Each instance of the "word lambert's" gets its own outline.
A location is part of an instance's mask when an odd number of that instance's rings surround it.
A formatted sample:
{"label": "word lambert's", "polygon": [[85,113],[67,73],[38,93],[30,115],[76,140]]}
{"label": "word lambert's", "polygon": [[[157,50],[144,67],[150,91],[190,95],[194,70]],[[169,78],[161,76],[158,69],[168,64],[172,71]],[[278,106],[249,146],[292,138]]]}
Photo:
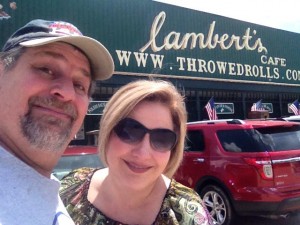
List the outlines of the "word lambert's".
{"label": "word lambert's", "polygon": [[250,28],[247,28],[243,36],[239,36],[232,34],[231,36],[228,34],[219,35],[214,33],[215,27],[215,21],[211,22],[207,36],[203,33],[187,33],[181,36],[181,33],[173,31],[166,35],[162,44],[158,44],[156,38],[160,33],[161,28],[162,28],[166,18],[166,13],[162,11],[155,18],[152,25],[150,33],[150,39],[141,49],[140,47],[140,52],[145,52],[150,46],[153,52],[157,52],[163,50],[171,50],[169,49],[178,50],[183,50],[188,48],[192,50],[198,47],[200,49],[214,49],[219,46],[223,51],[229,49],[233,47],[237,50],[243,50],[243,49],[251,51],[257,50],[258,53],[262,52],[267,53],[267,48],[263,46],[262,42],[260,38],[253,40],[256,34],[256,30],[252,30],[252,35],[249,33],[251,32]]}

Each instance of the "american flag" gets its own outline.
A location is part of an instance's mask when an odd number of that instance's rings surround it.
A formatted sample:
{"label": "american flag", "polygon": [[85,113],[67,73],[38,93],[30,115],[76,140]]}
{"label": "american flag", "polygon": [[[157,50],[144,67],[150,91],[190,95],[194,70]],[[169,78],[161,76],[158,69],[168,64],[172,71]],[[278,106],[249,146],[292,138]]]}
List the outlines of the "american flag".
{"label": "american flag", "polygon": [[265,110],[262,104],[262,100],[259,100],[259,101],[253,104],[251,108],[251,111],[260,111]]}
{"label": "american flag", "polygon": [[299,108],[299,102],[300,101],[296,100],[291,104],[290,103],[289,108],[293,111],[295,115],[300,115]]}
{"label": "american flag", "polygon": [[218,119],[216,111],[214,104],[214,100],[213,97],[212,97],[205,106],[205,107],[207,111],[208,117],[209,115],[209,120],[216,120]]}

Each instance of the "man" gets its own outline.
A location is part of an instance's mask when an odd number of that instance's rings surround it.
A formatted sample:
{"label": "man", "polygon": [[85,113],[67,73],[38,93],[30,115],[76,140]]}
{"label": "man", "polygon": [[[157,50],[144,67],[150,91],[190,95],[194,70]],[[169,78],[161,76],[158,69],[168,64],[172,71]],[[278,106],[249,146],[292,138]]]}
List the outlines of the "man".
{"label": "man", "polygon": [[62,225],[74,224],[65,210],[58,195],[59,183],[51,174],[52,171],[64,150],[80,128],[87,110],[93,81],[107,79],[113,74],[114,66],[111,56],[104,46],[96,40],[82,35],[80,31],[70,23],[40,20],[33,20],[15,32],[5,44],[0,55],[0,119],[0,225]]}

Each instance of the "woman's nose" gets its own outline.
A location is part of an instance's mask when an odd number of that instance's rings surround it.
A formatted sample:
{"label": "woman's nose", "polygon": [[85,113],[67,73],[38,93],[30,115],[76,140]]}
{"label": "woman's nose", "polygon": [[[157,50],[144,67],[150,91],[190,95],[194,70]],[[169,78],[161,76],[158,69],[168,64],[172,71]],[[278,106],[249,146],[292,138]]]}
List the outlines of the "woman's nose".
{"label": "woman's nose", "polygon": [[147,133],[146,133],[142,140],[141,140],[137,146],[137,151],[140,153],[138,154],[149,155],[152,150],[153,150],[150,142],[150,135]]}

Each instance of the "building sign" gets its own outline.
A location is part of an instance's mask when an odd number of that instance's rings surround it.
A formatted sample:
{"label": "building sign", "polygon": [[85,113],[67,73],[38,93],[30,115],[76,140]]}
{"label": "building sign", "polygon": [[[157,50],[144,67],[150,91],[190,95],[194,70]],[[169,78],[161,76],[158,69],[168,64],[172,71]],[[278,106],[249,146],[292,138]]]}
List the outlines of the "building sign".
{"label": "building sign", "polygon": [[217,114],[234,114],[234,104],[232,103],[215,103],[215,107]]}
{"label": "building sign", "polygon": [[[221,81],[236,83],[289,86],[294,87],[300,86],[300,34],[280,30],[207,13],[175,6],[154,1],[126,0],[112,0],[90,1],[83,0],[69,1],[52,0],[48,5],[39,0],[18,1],[18,7],[14,10],[7,8],[11,18],[7,20],[0,20],[1,44],[18,28],[33,18],[42,18],[55,19],[60,18],[71,22],[78,26],[82,32],[102,42],[108,49],[112,55],[115,63],[115,74],[126,75],[148,76],[153,73],[156,77],[178,78],[196,80]],[[32,4],[37,10],[31,10]]]}
{"label": "building sign", "polygon": [[262,103],[263,108],[267,110],[269,113],[273,113],[273,104],[271,103]]}
{"label": "building sign", "polygon": [[[291,36],[294,42],[300,43],[295,34],[239,21],[239,24],[228,18],[204,15],[200,12],[196,13],[192,13],[188,10],[176,8],[171,9],[166,6],[151,12],[153,16],[151,21],[145,21],[145,27],[141,30],[144,34],[142,39],[138,40],[136,47],[128,49],[115,49],[114,56],[117,69],[122,73],[127,72],[137,74],[150,73],[154,73],[158,75],[175,76],[198,80],[231,81],[229,82],[264,84],[296,86],[300,86],[300,68],[298,63],[290,54],[298,54],[290,46],[291,42],[287,42],[287,36]],[[178,14],[183,15],[178,18]]]}
{"label": "building sign", "polygon": [[87,115],[102,115],[103,113],[103,111],[107,103],[107,101],[91,101],[89,104],[87,112]]}

